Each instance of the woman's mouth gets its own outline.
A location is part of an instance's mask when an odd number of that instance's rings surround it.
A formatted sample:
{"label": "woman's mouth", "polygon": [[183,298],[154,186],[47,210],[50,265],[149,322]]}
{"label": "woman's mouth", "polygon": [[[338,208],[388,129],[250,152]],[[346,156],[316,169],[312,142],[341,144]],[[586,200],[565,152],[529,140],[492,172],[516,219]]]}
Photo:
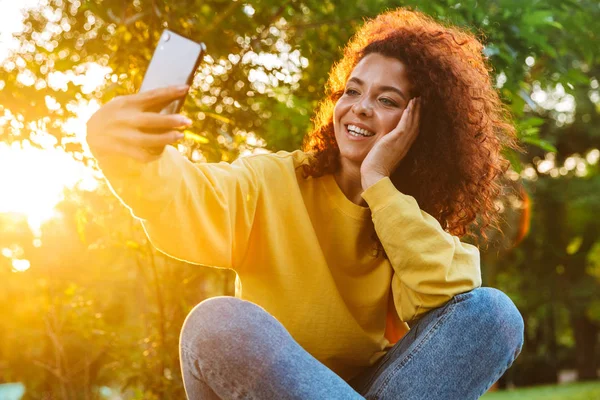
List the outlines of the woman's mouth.
{"label": "woman's mouth", "polygon": [[348,137],[352,140],[363,140],[376,135],[372,132],[352,124],[349,124],[344,126]]}

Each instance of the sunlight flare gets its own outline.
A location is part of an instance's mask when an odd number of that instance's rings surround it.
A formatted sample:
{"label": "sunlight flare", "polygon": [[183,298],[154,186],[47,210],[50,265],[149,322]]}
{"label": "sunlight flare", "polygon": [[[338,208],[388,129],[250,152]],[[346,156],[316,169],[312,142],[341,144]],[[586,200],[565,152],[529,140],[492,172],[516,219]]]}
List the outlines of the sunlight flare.
{"label": "sunlight flare", "polygon": [[41,224],[55,216],[55,206],[64,199],[64,190],[82,186],[87,190],[94,190],[99,184],[93,170],[60,149],[39,149],[32,146],[28,140],[18,143],[0,143],[0,213],[13,213],[22,214],[27,217],[29,225],[36,236],[40,235]]}

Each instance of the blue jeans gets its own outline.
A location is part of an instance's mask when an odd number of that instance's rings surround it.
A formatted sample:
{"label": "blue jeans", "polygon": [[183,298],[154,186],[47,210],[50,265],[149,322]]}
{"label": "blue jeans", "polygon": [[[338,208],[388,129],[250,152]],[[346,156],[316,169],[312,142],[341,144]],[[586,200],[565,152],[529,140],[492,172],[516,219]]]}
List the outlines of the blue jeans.
{"label": "blue jeans", "polygon": [[438,399],[459,400],[478,399],[498,379],[517,357],[522,347],[524,327],[522,317],[510,299],[501,291],[490,288],[479,288],[456,296],[444,306],[429,312],[411,326],[411,330],[380,360],[348,383],[310,355],[291,337],[282,324],[260,307],[252,303],[231,297],[219,297],[206,300],[194,308],[187,318],[182,329],[180,346],[182,371],[188,399],[344,399]]}

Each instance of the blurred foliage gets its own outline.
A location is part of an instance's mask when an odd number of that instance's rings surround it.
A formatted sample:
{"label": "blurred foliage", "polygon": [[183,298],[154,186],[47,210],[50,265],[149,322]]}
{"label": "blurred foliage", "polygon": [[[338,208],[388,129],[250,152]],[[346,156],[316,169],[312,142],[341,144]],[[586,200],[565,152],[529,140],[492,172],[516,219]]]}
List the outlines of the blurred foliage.
{"label": "blurred foliage", "polygon": [[[159,398],[182,398],[183,394],[178,367],[178,347],[179,329],[190,308],[205,298],[224,293],[231,285],[232,276],[219,271],[185,265],[153,250],[142,229],[104,187],[96,192],[71,192],[58,208],[60,217],[45,224],[41,233],[42,245],[25,251],[32,267],[25,273],[14,274],[8,267],[0,268],[0,278],[4,283],[0,301],[4,317],[0,323],[0,356],[9,366],[0,370],[0,379],[6,381],[24,381],[27,386],[27,398],[50,394],[62,399],[97,398],[100,384],[121,389],[134,398],[147,399],[151,393]],[[7,217],[5,226],[16,226],[17,218],[10,225]]]}
{"label": "blurred foliage", "polygon": [[600,396],[600,382],[587,382],[583,383],[571,383],[558,386],[554,385],[547,385],[530,388],[525,388],[507,391],[500,391],[486,394],[481,398],[484,400],[573,400],[597,400]]}
{"label": "blurred foliage", "polygon": [[[136,92],[162,29],[168,28],[205,43],[209,49],[183,110],[195,121],[187,136],[187,155],[194,160],[234,160],[240,153],[262,147],[272,150],[298,149],[323,90],[329,68],[340,57],[342,46],[365,19],[395,6],[411,6],[442,20],[466,27],[482,38],[499,91],[514,116],[526,154],[509,153],[514,172],[506,178],[510,190],[503,200],[505,221],[504,235],[493,234],[493,246],[482,255],[485,281],[506,291],[516,301],[526,320],[526,347],[508,377],[520,385],[555,380],[558,368],[577,368],[584,379],[598,363],[598,328],[600,321],[600,243],[598,236],[600,193],[598,166],[588,155],[600,146],[599,56],[597,51],[600,11],[597,0],[433,0],[429,2],[366,0],[349,3],[338,0],[250,0],[245,2],[225,0],[47,0],[25,14],[25,30],[16,36],[20,47],[0,64],[0,142],[28,141],[43,148],[46,133],[80,160],[89,156],[81,142],[63,127],[77,112],[77,106],[92,101],[104,102],[117,95]],[[27,398],[98,398],[98,387],[104,385],[124,391],[129,398],[183,398],[176,348],[180,326],[191,306],[215,294],[231,294],[232,273],[189,266],[154,252],[139,226],[103,187],[94,193],[73,191],[60,206],[61,218],[44,225],[40,247],[21,215],[0,215],[0,248],[17,248],[32,264],[26,273],[12,273],[9,260],[0,256],[0,277],[4,283],[0,304],[5,312],[0,324],[0,380],[27,382]],[[89,88],[84,74],[93,75],[97,65],[107,69],[100,87]]]}

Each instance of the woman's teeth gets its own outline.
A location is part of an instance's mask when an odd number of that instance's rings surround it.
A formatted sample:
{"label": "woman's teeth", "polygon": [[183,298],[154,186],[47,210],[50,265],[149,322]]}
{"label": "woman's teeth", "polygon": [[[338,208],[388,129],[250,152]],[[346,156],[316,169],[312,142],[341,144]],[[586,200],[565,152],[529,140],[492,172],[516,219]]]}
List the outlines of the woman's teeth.
{"label": "woman's teeth", "polygon": [[348,132],[353,136],[360,136],[367,137],[374,136],[375,134],[367,130],[358,127],[354,125],[348,125],[347,128]]}

